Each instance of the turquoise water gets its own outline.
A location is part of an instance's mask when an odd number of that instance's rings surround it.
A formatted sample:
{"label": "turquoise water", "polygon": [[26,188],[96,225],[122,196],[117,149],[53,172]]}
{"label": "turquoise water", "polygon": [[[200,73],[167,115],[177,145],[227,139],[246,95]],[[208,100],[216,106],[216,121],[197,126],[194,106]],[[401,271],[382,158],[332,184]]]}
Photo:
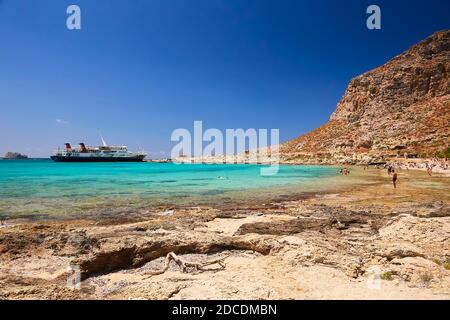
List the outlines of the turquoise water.
{"label": "turquoise water", "polygon": [[49,160],[0,160],[0,216],[12,217],[78,216],[100,212],[136,209],[148,207],[174,204],[179,205],[222,204],[242,201],[250,199],[269,199],[291,192],[311,191],[318,186],[317,182],[337,175],[337,169],[332,167],[314,166],[280,166],[278,174],[271,176],[260,176],[260,165],[221,164],[184,164],[162,163],[56,163]]}

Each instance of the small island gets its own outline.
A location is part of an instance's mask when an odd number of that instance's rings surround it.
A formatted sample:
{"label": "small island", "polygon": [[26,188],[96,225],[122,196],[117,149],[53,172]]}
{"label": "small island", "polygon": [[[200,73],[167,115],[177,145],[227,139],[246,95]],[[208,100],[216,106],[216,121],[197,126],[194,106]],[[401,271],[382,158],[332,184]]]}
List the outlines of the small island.
{"label": "small island", "polygon": [[29,159],[27,155],[24,155],[20,153],[14,152],[7,152],[4,157],[4,159],[14,160],[18,160]]}

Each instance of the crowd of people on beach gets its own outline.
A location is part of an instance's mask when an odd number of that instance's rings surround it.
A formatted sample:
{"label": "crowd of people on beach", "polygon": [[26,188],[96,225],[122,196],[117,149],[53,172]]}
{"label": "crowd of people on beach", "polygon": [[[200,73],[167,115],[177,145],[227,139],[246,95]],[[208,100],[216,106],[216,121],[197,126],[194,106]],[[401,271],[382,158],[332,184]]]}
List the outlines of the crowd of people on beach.
{"label": "crowd of people on beach", "polygon": [[[374,168],[387,170],[388,176],[391,177],[394,188],[397,188],[398,182],[398,170],[406,170],[413,169],[422,170],[426,171],[429,176],[432,176],[433,171],[441,174],[450,169],[450,159],[446,158],[432,158],[430,159],[415,159],[391,161],[384,163],[379,163],[373,166],[376,167]],[[350,175],[350,170],[346,167],[340,169],[339,173],[342,175]],[[365,164],[363,168],[365,170],[369,169],[369,165]]]}
{"label": "crowd of people on beach", "polygon": [[390,167],[398,169],[407,169],[405,170],[414,169],[425,169],[430,177],[435,169],[442,170],[450,170],[450,163],[449,159],[445,158],[432,158],[426,160],[418,161],[396,162],[390,162],[389,165]]}
{"label": "crowd of people on beach", "polygon": [[[432,176],[433,169],[437,168],[440,170],[449,170],[450,160],[448,159],[433,158],[431,159],[415,161],[392,161],[388,163],[376,165],[375,167],[378,169],[386,169],[388,174],[392,179],[393,187],[397,189],[398,179],[398,171],[404,169],[408,170],[411,169],[419,169],[423,170],[425,169],[429,176]],[[338,171],[342,175],[347,175],[351,172],[346,166]],[[365,165],[362,169],[367,170],[369,166]]]}
{"label": "crowd of people on beach", "polygon": [[[392,177],[392,181],[395,189],[397,187],[398,171],[404,169],[408,170],[411,169],[425,170],[429,176],[432,176],[433,170],[438,171],[445,171],[450,169],[450,159],[444,158],[433,158],[429,159],[424,159],[405,161],[392,161],[388,163],[384,164],[382,168],[387,169],[388,175]],[[380,168],[380,165],[375,167]]]}

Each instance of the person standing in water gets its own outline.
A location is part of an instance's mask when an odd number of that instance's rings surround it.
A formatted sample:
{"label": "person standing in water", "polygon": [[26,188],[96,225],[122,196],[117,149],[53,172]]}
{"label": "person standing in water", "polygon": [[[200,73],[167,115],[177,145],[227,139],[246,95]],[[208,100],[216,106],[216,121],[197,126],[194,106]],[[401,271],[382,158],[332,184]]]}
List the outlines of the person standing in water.
{"label": "person standing in water", "polygon": [[392,179],[394,187],[395,188],[396,188],[397,176],[397,171],[396,173],[394,169],[391,170],[392,175]]}

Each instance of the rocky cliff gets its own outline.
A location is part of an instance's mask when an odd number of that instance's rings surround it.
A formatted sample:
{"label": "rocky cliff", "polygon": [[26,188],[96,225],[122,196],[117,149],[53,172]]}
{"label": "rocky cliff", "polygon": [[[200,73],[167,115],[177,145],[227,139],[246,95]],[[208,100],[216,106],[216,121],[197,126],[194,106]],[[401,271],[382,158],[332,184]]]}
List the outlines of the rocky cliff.
{"label": "rocky cliff", "polygon": [[437,32],[391,60],[384,65],[363,74],[351,80],[344,95],[338,104],[328,123],[306,134],[285,143],[280,148],[285,161],[338,162],[367,162],[381,160],[386,157],[399,155],[420,156],[430,156],[447,149],[450,145],[450,84],[449,80],[450,60],[450,30]]}

